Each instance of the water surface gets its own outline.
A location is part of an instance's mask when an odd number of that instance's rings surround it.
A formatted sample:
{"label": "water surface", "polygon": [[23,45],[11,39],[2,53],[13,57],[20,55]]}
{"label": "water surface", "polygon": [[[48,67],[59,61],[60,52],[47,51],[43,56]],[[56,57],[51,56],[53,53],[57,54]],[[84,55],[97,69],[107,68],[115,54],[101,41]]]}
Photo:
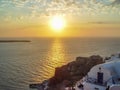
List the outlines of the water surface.
{"label": "water surface", "polygon": [[29,88],[29,84],[32,83],[37,83],[49,78],[54,75],[55,66],[56,67],[58,67],[67,63],[74,60],[78,56],[89,56],[94,54],[98,54],[104,57],[104,56],[108,56],[114,53],[116,53],[120,52],[120,39],[118,38],[65,38],[58,39],[52,38],[30,38],[31,42],[27,43],[23,42],[24,43],[0,43],[0,90],[30,90]]}

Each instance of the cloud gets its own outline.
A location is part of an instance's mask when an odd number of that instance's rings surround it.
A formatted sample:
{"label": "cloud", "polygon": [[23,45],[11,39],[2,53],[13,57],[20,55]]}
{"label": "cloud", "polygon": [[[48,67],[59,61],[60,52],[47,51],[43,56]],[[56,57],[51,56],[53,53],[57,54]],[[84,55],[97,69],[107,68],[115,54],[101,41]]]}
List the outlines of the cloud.
{"label": "cloud", "polygon": [[115,5],[120,5],[120,0],[115,0],[110,4],[114,6]]}
{"label": "cloud", "polygon": [[[10,5],[11,10],[7,11],[7,9],[6,10],[6,14],[7,12],[11,12],[12,14],[12,11],[18,13],[16,12],[18,12],[22,15],[17,14],[19,19],[19,17],[22,17],[20,16],[24,17],[24,15],[28,16],[28,18],[34,18],[32,17],[36,18],[43,17],[43,15],[46,16],[51,16],[57,14],[65,15],[68,16],[66,15],[81,16],[95,16],[104,15],[108,16],[106,15],[111,15],[115,14],[120,15],[120,9],[118,8],[120,4],[120,0],[0,0],[0,6],[1,8],[0,11],[2,11],[1,9],[5,9],[6,8]],[[22,19],[21,19],[19,20],[24,20]],[[13,10],[14,8],[14,11]]]}
{"label": "cloud", "polygon": [[28,1],[29,3],[29,0],[12,0],[12,2],[15,6],[19,7],[23,7]]}
{"label": "cloud", "polygon": [[120,22],[116,22],[110,21],[112,22],[107,22],[103,21],[105,22],[100,21],[98,22],[87,22],[90,24],[120,24]]}

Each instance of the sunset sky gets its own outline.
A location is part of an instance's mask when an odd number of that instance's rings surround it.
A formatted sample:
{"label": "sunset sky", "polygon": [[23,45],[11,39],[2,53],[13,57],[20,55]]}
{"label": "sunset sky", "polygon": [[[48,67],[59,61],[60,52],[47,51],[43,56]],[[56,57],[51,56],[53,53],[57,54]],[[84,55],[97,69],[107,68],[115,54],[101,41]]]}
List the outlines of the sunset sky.
{"label": "sunset sky", "polygon": [[[63,37],[120,37],[120,0],[0,0],[0,37],[56,37],[58,36]],[[52,17],[57,16],[55,15],[59,15],[65,18],[66,24],[64,28],[65,29],[60,32],[54,32],[50,26],[50,21]]]}

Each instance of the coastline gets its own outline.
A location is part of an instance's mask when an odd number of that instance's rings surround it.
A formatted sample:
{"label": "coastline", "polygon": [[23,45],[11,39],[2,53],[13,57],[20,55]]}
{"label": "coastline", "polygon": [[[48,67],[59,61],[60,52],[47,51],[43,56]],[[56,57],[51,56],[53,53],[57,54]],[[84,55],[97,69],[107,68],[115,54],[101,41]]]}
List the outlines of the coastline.
{"label": "coastline", "polygon": [[6,43],[19,42],[32,42],[29,40],[0,40],[0,43]]}
{"label": "coastline", "polygon": [[29,87],[31,88],[35,88],[39,90],[65,90],[66,87],[70,87],[73,88],[76,82],[81,79],[86,75],[87,75],[87,74],[92,67],[98,64],[104,63],[103,59],[104,58],[98,55],[93,55],[89,57],[77,57],[76,60],[69,63],[60,67],[58,67],[55,69],[55,73],[54,76],[47,80],[46,80],[39,84],[30,84]]}

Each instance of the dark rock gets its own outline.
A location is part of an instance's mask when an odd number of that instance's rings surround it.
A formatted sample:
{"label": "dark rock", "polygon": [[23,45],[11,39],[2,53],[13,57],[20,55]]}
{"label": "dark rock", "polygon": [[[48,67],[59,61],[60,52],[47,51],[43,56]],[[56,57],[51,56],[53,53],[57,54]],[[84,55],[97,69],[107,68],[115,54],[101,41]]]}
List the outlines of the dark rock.
{"label": "dark rock", "polygon": [[29,87],[35,89],[43,90],[45,86],[41,84],[30,84]]}
{"label": "dark rock", "polygon": [[92,55],[94,56],[86,57],[77,57],[75,61],[68,63],[68,64],[61,67],[56,68],[55,71],[55,75],[49,80],[49,84],[47,85],[49,85],[49,89],[47,90],[60,90],[61,87],[69,86],[73,86],[74,83],[79,80],[88,73],[91,68],[95,65],[103,63],[103,58],[101,56],[97,55]]}
{"label": "dark rock", "polygon": [[49,86],[58,85],[56,84],[63,83],[61,82],[65,80],[65,79],[69,80],[70,78],[70,73],[67,68],[67,66],[63,66],[60,68],[56,68],[55,71],[55,75],[51,78],[49,82]]}

